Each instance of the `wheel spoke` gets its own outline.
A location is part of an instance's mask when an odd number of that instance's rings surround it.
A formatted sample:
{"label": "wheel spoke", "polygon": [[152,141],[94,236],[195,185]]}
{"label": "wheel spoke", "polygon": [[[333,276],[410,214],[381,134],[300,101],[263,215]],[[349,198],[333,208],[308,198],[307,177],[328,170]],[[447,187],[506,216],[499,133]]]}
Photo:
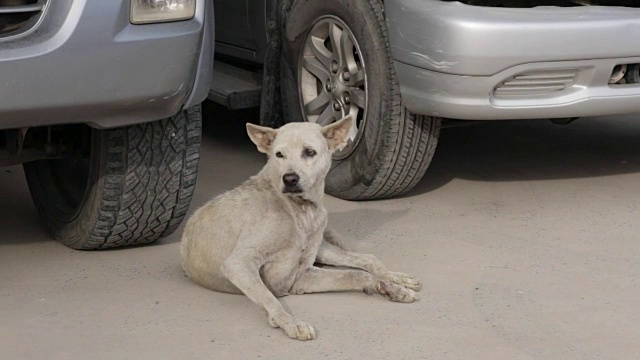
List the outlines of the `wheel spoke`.
{"label": "wheel spoke", "polygon": [[322,82],[326,81],[330,76],[328,71],[318,59],[314,57],[315,58],[304,57],[302,66]]}
{"label": "wheel spoke", "polygon": [[349,72],[354,73],[358,71],[358,67],[355,60],[353,52],[354,48],[353,42],[347,31],[343,31],[340,40],[340,49],[343,63],[341,63],[342,67],[346,67],[349,71]]}
{"label": "wheel spoke", "polygon": [[360,69],[353,73],[351,80],[353,82],[353,86],[364,86],[365,80],[365,73],[363,69]]}
{"label": "wheel spoke", "polygon": [[325,69],[329,69],[331,64],[331,59],[332,55],[330,51],[326,47],[324,44],[324,39],[313,36],[309,36],[307,43],[309,48],[313,54],[319,61],[323,65]]}
{"label": "wheel spoke", "polygon": [[307,115],[318,115],[322,113],[325,108],[329,108],[330,96],[323,91],[316,98],[305,105],[305,110]]}
{"label": "wheel spoke", "polygon": [[365,91],[360,89],[355,89],[351,91],[351,102],[360,108],[365,109],[366,104]]}
{"label": "wheel spoke", "polygon": [[341,43],[341,39],[343,35],[346,35],[346,32],[341,29],[336,25],[334,21],[329,22],[329,36],[332,48],[333,55],[333,59],[339,64],[341,68],[345,66],[342,52]]}
{"label": "wheel spoke", "polygon": [[[351,105],[350,108],[349,114],[354,118],[352,119],[356,119],[358,118],[358,114],[361,110],[355,105]],[[357,124],[358,123],[354,121],[354,123],[351,129],[349,137],[352,141],[356,138],[358,131]]]}
{"label": "wheel spoke", "polygon": [[322,126],[325,126],[331,123],[336,120],[336,118],[334,114],[334,110],[329,106],[327,106],[317,119],[317,123]]}

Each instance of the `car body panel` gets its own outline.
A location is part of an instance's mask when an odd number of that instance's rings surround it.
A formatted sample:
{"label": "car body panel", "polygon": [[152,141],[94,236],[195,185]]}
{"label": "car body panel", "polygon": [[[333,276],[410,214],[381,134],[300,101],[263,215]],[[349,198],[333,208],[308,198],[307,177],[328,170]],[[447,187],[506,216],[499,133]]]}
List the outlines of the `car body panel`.
{"label": "car body panel", "polygon": [[[203,42],[206,11],[205,0],[198,0],[195,17],[186,21],[141,25],[129,24],[129,0],[105,1],[73,0],[51,1],[38,29],[27,36],[17,39],[0,39],[0,128],[76,123],[85,123],[98,128],[108,128],[155,120],[175,115],[186,104],[196,104],[205,99],[211,78],[211,68],[213,63],[211,33],[208,42]],[[202,76],[196,77],[199,68]]]}
{"label": "car body panel", "polygon": [[[394,0],[385,2],[390,44],[398,75],[404,102],[409,110],[421,114],[468,120],[551,118],[620,114],[640,111],[640,84],[610,85],[609,80],[616,65],[640,63],[640,48],[632,45],[640,38],[640,8],[595,6],[514,8],[483,7],[433,0]],[[552,79],[563,71],[571,73],[564,85]]]}
{"label": "car body panel", "polygon": [[566,7],[504,8],[472,6],[456,2],[444,2],[436,0],[394,0],[385,2],[385,11],[389,29],[389,40],[393,56],[396,61],[424,69],[457,75],[490,76],[511,67],[526,63],[630,57],[640,56],[640,49],[633,45],[640,36],[640,8],[589,6]]}
{"label": "car body panel", "polygon": [[199,58],[198,65],[195,76],[195,80],[190,94],[183,108],[189,108],[199,104],[207,98],[211,85],[215,80],[213,77],[213,70],[215,47],[215,40],[216,36],[215,29],[215,21],[214,10],[212,1],[206,1],[205,4],[204,30],[203,28],[202,43]]}
{"label": "car body panel", "polygon": [[[640,84],[610,85],[609,80],[616,65],[640,63],[640,48],[633,45],[640,36],[640,8],[617,6],[541,6],[521,7],[523,1],[499,1],[504,7],[468,5],[454,1],[426,0],[386,0],[384,4],[390,47],[395,64],[404,104],[414,113],[449,118],[472,120],[555,118],[619,114],[640,111]],[[217,43],[220,53],[239,59],[261,63],[264,59],[253,49],[244,44],[240,33],[235,39],[231,32],[223,44]],[[264,22],[255,21],[257,11],[264,18],[264,5],[268,0],[245,2],[241,23],[248,23],[249,32],[254,36],[253,44],[258,44],[265,34]],[[216,5],[223,4],[217,13],[218,19],[237,19],[239,14],[229,14],[231,0],[216,0]],[[554,80],[564,71],[571,74],[562,81]],[[549,0],[538,4],[550,4]]]}
{"label": "car body panel", "polygon": [[259,64],[263,63],[267,46],[266,25],[266,10],[267,2],[272,0],[214,0],[214,4],[216,9],[216,49],[217,53],[229,56],[253,63]]}

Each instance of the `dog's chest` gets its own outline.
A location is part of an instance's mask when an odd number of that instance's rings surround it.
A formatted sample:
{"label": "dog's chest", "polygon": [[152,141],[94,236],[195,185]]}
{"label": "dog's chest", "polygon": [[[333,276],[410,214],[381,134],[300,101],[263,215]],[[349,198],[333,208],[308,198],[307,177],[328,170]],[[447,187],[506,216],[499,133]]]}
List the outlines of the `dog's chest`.
{"label": "dog's chest", "polygon": [[262,269],[262,276],[263,280],[273,293],[277,295],[282,295],[287,294],[300,272],[305,271],[314,263],[320,245],[322,241],[323,232],[327,222],[326,210],[322,209],[314,209],[320,212],[313,214],[306,214],[302,212],[297,213],[293,218],[294,224],[292,228],[292,232],[289,236],[289,240],[285,246],[273,254],[273,258],[269,259]]}
{"label": "dog's chest", "polygon": [[300,206],[300,211],[294,212],[292,216],[295,228],[298,232],[304,236],[313,235],[326,225],[326,210],[322,207]]}
{"label": "dog's chest", "polygon": [[315,259],[320,244],[322,240],[322,235],[327,223],[327,213],[325,208],[321,206],[317,207],[308,206],[295,213],[293,217],[294,225],[294,233],[292,237],[292,243],[296,246],[299,253],[299,258],[303,258],[311,256]]}

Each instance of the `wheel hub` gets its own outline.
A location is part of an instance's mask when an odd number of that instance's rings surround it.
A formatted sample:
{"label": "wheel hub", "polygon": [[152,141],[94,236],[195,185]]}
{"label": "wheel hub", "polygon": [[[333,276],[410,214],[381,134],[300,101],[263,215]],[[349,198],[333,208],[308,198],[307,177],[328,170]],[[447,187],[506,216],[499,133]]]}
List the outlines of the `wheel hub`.
{"label": "wheel hub", "polygon": [[358,88],[345,84],[345,76],[348,78],[351,75],[345,75],[345,74],[339,75],[335,75],[325,81],[325,90],[334,102],[339,103],[341,108],[342,108],[351,103],[351,91]]}

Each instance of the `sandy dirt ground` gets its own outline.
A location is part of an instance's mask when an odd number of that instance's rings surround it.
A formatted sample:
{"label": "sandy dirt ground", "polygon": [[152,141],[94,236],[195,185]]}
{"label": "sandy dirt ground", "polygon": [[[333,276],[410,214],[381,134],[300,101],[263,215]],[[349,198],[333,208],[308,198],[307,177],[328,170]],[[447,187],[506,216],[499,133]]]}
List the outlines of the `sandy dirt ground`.
{"label": "sandy dirt ground", "polygon": [[[0,168],[0,357],[5,360],[26,359],[456,359],[633,359],[640,353],[640,115],[582,119],[564,128],[546,121],[496,122],[443,130],[440,144],[431,168],[416,189],[400,199],[368,202],[349,202],[327,197],[331,226],[348,237],[350,246],[361,252],[374,253],[392,270],[414,273],[424,282],[421,301],[404,305],[360,293],[318,294],[286,297],[281,300],[292,313],[316,327],[318,340],[307,342],[292,341],[280,330],[269,327],[264,312],[243,296],[214,293],[187,280],[179,265],[180,231],[150,246],[98,252],[76,252],[49,239],[31,202],[21,167]],[[191,211],[215,195],[237,185],[260,169],[265,160],[246,138],[242,121],[228,118],[250,116],[240,112],[223,119],[209,118],[204,130],[200,176]]]}

